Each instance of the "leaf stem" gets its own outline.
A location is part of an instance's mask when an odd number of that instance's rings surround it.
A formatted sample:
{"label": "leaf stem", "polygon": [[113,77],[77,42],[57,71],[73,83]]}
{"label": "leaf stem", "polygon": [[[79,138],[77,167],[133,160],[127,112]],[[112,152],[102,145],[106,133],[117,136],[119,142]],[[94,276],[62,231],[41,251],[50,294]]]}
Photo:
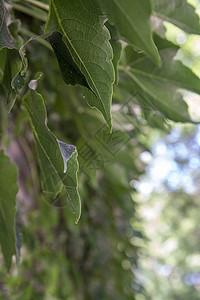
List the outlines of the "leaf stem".
{"label": "leaf stem", "polygon": [[38,1],[36,0],[25,0],[30,3],[31,3],[36,6],[41,8],[47,11],[49,11],[49,5],[46,4]]}
{"label": "leaf stem", "polygon": [[119,72],[120,71],[124,71],[125,73],[125,67],[119,64],[118,67]]}
{"label": "leaf stem", "polygon": [[52,48],[48,42],[42,38],[39,37],[38,36],[39,35],[37,35],[31,31],[28,30],[24,28],[20,28],[19,31],[19,32],[25,35],[30,38],[33,37],[38,37],[38,38],[37,39],[38,42],[49,49],[50,50],[52,51]]}

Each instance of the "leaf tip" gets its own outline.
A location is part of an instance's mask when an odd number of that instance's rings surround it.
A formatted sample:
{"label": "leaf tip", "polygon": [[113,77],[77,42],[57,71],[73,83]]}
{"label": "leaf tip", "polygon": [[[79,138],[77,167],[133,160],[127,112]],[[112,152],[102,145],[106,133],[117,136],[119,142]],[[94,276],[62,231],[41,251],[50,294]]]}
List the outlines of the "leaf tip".
{"label": "leaf tip", "polygon": [[81,215],[81,200],[80,202],[80,206],[77,212],[74,212],[76,216],[75,223],[77,225],[80,219]]}

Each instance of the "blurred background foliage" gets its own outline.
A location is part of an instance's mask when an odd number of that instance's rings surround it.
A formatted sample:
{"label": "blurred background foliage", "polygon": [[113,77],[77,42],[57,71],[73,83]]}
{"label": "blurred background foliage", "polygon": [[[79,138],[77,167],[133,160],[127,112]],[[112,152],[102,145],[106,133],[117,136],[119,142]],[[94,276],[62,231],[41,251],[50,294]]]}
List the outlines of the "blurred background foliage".
{"label": "blurred background foliage", "polygon": [[[39,170],[33,138],[27,116],[20,103],[16,103],[7,120],[2,112],[3,124],[9,124],[4,136],[4,144],[9,144],[8,154],[19,166],[19,191],[17,200],[16,231],[20,264],[18,268],[14,265],[8,275],[2,264],[0,270],[0,299],[25,300],[33,299],[52,300],[61,299],[78,300],[103,299],[114,300],[129,299],[144,300],[199,299],[200,278],[199,219],[199,176],[200,128],[195,125],[180,125],[146,116],[137,105],[137,98],[115,87],[112,110],[113,122],[113,132],[111,136],[100,114],[86,105],[79,88],[70,87],[64,84],[54,55],[48,43],[39,39],[31,42],[27,46],[27,56],[29,63],[28,78],[33,79],[38,70],[44,73],[38,84],[38,90],[46,101],[48,116],[48,126],[60,140],[76,145],[79,153],[79,185],[83,205],[81,218],[78,225],[74,225],[74,219],[69,206],[63,207],[62,195],[54,204],[54,208],[46,202],[41,192],[39,176]],[[17,49],[31,36],[42,34],[42,29],[46,16],[46,11],[18,1],[13,1],[12,12],[14,21],[9,28],[12,35],[17,37]],[[187,34],[171,24],[165,22],[166,35],[169,40],[181,47],[176,57],[200,76],[200,40],[198,36]],[[185,100],[189,105],[191,115],[199,122],[199,96],[185,91]],[[199,9],[199,1],[191,1]]]}
{"label": "blurred background foliage", "polygon": [[[182,125],[176,124],[167,136],[154,131],[151,135],[150,140],[151,148],[150,152],[143,152],[140,156],[143,162],[147,163],[146,174],[140,178],[140,182],[133,182],[133,186],[137,189],[138,193],[135,198],[136,201],[139,206],[139,214],[142,219],[143,227],[145,234],[149,241],[145,250],[147,257],[142,256],[139,260],[140,269],[138,273],[138,280],[142,281],[148,293],[148,298],[142,295],[138,295],[137,299],[141,300],[146,299],[153,299],[157,300],[166,299],[192,299],[196,300],[199,299],[200,287],[200,271],[199,225],[200,175],[199,169],[200,165],[199,153],[200,155],[200,127],[192,125]],[[166,34],[167,38],[174,43],[181,46],[176,57],[189,67],[199,76],[200,74],[200,40],[198,35],[189,35],[179,29],[173,25],[165,22]],[[191,93],[186,92],[183,97],[188,104],[190,113],[199,122],[199,103],[200,97]],[[198,15],[200,11],[200,1],[189,1],[196,4]]]}

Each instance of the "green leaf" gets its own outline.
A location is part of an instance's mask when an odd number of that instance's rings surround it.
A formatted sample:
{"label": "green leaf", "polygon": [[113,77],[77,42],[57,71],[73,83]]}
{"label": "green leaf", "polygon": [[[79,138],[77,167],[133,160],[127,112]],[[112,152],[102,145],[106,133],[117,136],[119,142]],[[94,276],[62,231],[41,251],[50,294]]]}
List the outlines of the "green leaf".
{"label": "green leaf", "polygon": [[153,41],[151,29],[150,20],[152,12],[151,1],[149,0],[136,0],[132,1],[128,0],[97,0],[103,12],[107,14],[109,21],[114,24],[116,28],[119,32],[122,37],[135,48],[143,51],[147,56],[151,57],[156,64],[160,65],[161,62],[159,56],[157,49]]}
{"label": "green leaf", "polygon": [[7,116],[8,116],[6,108],[6,97],[4,91],[4,90],[1,84],[0,85],[0,119],[0,145],[3,149],[6,145],[8,137],[7,132],[7,122],[8,124]]}
{"label": "green leaf", "polygon": [[97,5],[92,0],[79,0],[75,1],[63,0],[50,0],[50,10],[48,20],[45,29],[46,33],[51,33],[55,31],[62,33],[64,41],[71,54],[73,60],[84,76],[93,93],[88,90],[85,95],[87,101],[90,106],[95,107],[100,110],[109,126],[111,127],[111,115],[110,111],[113,88],[114,76],[114,71],[112,63],[112,57],[113,55],[112,48],[109,42],[110,36],[108,31],[104,24],[105,23],[105,19]]}
{"label": "green leaf", "polygon": [[0,0],[0,18],[1,22],[0,29],[0,50],[1,48],[0,55],[0,80],[6,96],[7,105],[7,109],[9,112],[12,108],[16,99],[19,89],[23,79],[18,73],[20,72],[22,66],[20,56],[18,52],[14,47],[12,43],[10,34],[7,28],[6,21],[7,15],[4,2],[3,0]]}
{"label": "green leaf", "polygon": [[11,20],[13,21],[9,24],[8,28],[10,33],[12,37],[12,41],[15,48],[19,50],[22,47],[24,43],[24,41],[20,34],[22,29],[22,25],[19,19],[14,19],[16,20]]}
{"label": "green leaf", "polygon": [[17,168],[15,164],[11,162],[9,158],[4,154],[3,149],[0,152],[0,243],[7,269],[9,272],[12,262],[12,255],[16,254],[15,243],[15,236],[14,223],[15,213],[16,209],[15,204],[16,195],[18,190],[17,181]]}
{"label": "green leaf", "polygon": [[113,51],[113,60],[112,60],[115,72],[115,83],[118,84],[118,64],[121,57],[122,49],[122,45],[120,41],[120,37],[114,26],[113,26],[107,22],[106,23],[106,27],[108,28],[111,35],[110,43],[112,47]]}
{"label": "green leaf", "polygon": [[77,175],[78,169],[77,152],[75,146],[66,144],[56,140],[56,138],[46,125],[47,121],[47,116],[43,98],[40,94],[33,90],[29,90],[23,99],[23,104],[29,117],[31,123],[40,164],[42,176],[42,187],[44,192],[51,194],[55,198],[64,189],[67,197],[69,200],[75,213],[76,223],[79,220],[81,211],[81,203],[78,191],[78,182]]}
{"label": "green leaf", "polygon": [[163,63],[162,68],[157,67],[146,57],[137,53],[132,53],[132,61],[130,61],[130,46],[128,52],[128,57],[129,65],[123,69],[128,76],[124,81],[124,88],[130,91],[130,88],[136,92],[148,103],[154,108],[158,110],[171,120],[183,122],[191,121],[188,112],[186,103],[183,101],[183,97],[179,90],[180,89],[186,89],[200,94],[200,79],[179,61],[174,59],[177,50],[173,48],[162,49],[160,53]]}
{"label": "green leaf", "polygon": [[7,11],[6,13],[5,5],[3,0],[0,0],[0,49],[4,47],[10,48],[14,48],[13,47],[11,39],[6,23]]}
{"label": "green leaf", "polygon": [[199,18],[197,14],[195,12],[195,8],[191,5],[185,0],[153,0],[154,8],[155,15],[161,19],[172,23],[183,30],[189,33],[198,34],[200,34],[200,27]]}
{"label": "green leaf", "polygon": [[58,61],[65,83],[69,85],[74,85],[78,84],[86,87],[90,89],[90,88],[86,80],[84,75],[83,75],[78,67],[74,61],[67,47],[62,38],[62,34],[59,32],[53,32],[47,39],[50,43],[54,51]]}
{"label": "green leaf", "polygon": [[4,91],[6,95],[7,108],[8,112],[10,112],[14,104],[18,94],[19,94],[24,85],[25,81],[25,74],[21,74],[22,66],[22,61],[18,52],[16,49],[9,49],[5,48],[0,51],[0,68],[2,72],[2,79],[1,81],[4,88]]}
{"label": "green leaf", "polygon": [[158,111],[154,109],[152,109],[153,107],[145,100],[147,99],[142,98],[141,95],[137,95],[137,100],[140,105],[141,109],[142,109],[143,115],[147,121],[148,125],[152,127],[153,128],[157,128],[164,131],[169,132],[170,127],[169,126],[165,117]]}

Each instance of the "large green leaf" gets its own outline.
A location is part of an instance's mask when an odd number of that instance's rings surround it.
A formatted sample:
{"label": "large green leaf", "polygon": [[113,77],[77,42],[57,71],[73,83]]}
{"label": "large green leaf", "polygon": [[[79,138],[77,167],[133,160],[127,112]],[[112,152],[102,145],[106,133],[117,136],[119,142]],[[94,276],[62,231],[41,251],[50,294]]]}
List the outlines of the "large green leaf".
{"label": "large green leaf", "polygon": [[183,30],[189,33],[198,34],[200,34],[200,24],[198,15],[195,12],[195,8],[189,4],[186,0],[153,0],[154,7],[154,11],[157,17],[161,18],[163,20],[168,21],[179,27]]}
{"label": "large green leaf", "polygon": [[[157,67],[146,57],[137,53],[134,53],[130,47],[126,48],[129,65],[123,69],[126,74],[126,78],[123,82],[126,89],[131,89],[139,94],[142,99],[149,103],[152,107],[157,109],[170,119],[183,122],[190,121],[186,104],[183,100],[183,96],[179,91],[179,89],[186,89],[200,94],[200,79],[179,61],[173,59],[178,49],[168,48],[160,50],[160,55],[163,62],[162,68]],[[130,52],[131,49],[132,55]]]}
{"label": "large green leaf", "polygon": [[72,206],[73,210],[75,213],[76,223],[80,219],[81,207],[80,197],[78,191],[78,184],[77,175],[78,169],[77,152],[75,147],[56,140],[56,138],[46,125],[47,117],[43,97],[35,91],[30,89],[23,99],[23,104],[28,114],[32,127],[41,168],[42,178],[42,187],[44,192],[50,194],[55,198],[63,190],[65,191],[68,199]]}
{"label": "large green leaf", "polygon": [[6,14],[5,5],[3,0],[0,0],[0,49],[4,47],[13,48],[13,46],[11,40],[10,33],[9,35],[8,29],[6,23]]}
{"label": "large green leaf", "polygon": [[132,1],[128,0],[97,0],[103,12],[107,14],[109,21],[114,24],[116,28],[119,32],[122,37],[136,49],[144,51],[145,54],[151,57],[156,64],[160,64],[160,60],[158,52],[152,38],[152,34],[151,30],[150,19],[152,13],[151,0],[136,0]]}
{"label": "large green leaf", "polygon": [[0,242],[7,269],[9,271],[12,261],[12,255],[16,254],[15,243],[15,238],[14,221],[16,208],[15,203],[16,195],[18,190],[17,181],[17,168],[15,164],[11,162],[9,158],[4,154],[3,149],[0,152]]}
{"label": "large green leaf", "polygon": [[92,0],[79,0],[75,1],[63,0],[50,0],[50,11],[47,23],[45,29],[46,33],[51,33],[58,30],[63,35],[65,43],[69,50],[74,61],[84,76],[93,93],[88,90],[86,94],[86,99],[90,106],[95,107],[100,111],[111,128],[111,116],[110,111],[113,88],[114,76],[114,69],[112,63],[112,48],[109,42],[110,37],[109,32],[105,26],[105,19],[97,5]]}

